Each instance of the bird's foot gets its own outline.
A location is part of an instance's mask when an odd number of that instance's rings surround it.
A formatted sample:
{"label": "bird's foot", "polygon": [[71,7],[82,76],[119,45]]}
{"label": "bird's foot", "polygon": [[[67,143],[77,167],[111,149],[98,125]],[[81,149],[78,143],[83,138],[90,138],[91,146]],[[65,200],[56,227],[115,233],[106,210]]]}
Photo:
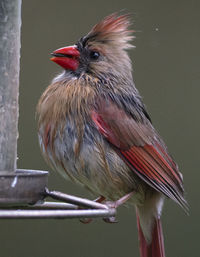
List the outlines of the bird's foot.
{"label": "bird's foot", "polygon": [[[84,224],[88,224],[92,222],[94,220],[91,218],[82,218],[84,219],[80,219],[80,222]],[[105,197],[101,196],[98,197],[98,198],[94,200],[95,202],[102,203],[105,199]]]}
{"label": "bird's foot", "polygon": [[[116,201],[108,201],[104,203],[110,208],[115,208],[115,209],[119,207],[119,206],[123,204],[131,198],[134,192],[131,192],[127,194]],[[117,223],[118,221],[117,222],[116,217],[109,217],[107,218],[103,218],[103,222],[104,221],[107,223]]]}
{"label": "bird's foot", "polygon": [[[115,201],[106,201],[104,204],[108,206],[110,208],[115,208],[115,209],[119,207],[119,206],[123,204],[131,198],[134,193],[135,192],[131,192],[127,194],[119,199]],[[115,217],[106,217],[108,218],[103,218],[103,221],[107,223],[116,223],[118,222]],[[90,218],[86,218],[84,219],[80,219],[80,222],[84,224],[88,224],[92,222],[94,220]],[[101,203],[104,201],[105,201],[105,197],[101,196],[99,197],[93,201]]]}
{"label": "bird's foot", "polygon": [[114,217],[109,217],[103,218],[103,221],[107,223],[113,224],[114,223],[118,223],[118,220],[117,222],[116,217],[112,216]]}
{"label": "bird's foot", "polygon": [[92,222],[94,220],[91,218],[83,218],[79,220],[80,222],[84,224],[88,224]]}

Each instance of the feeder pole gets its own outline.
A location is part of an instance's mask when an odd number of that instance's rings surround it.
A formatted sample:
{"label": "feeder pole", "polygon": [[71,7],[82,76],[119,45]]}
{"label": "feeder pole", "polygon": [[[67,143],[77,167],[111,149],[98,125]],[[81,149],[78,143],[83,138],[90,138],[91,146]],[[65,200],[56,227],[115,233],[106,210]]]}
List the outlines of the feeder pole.
{"label": "feeder pole", "polygon": [[19,86],[20,54],[20,39],[21,17],[21,0],[0,0],[0,172],[5,171],[16,171],[17,149],[18,127],[18,102]]}

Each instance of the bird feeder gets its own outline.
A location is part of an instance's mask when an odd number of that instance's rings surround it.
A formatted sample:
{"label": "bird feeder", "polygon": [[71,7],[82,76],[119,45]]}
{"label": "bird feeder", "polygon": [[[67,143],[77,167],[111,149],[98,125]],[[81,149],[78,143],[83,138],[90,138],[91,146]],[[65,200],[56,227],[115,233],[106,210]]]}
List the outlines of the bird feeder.
{"label": "bird feeder", "polygon": [[[109,207],[103,204],[93,201],[87,199],[81,198],[55,191],[48,190],[48,171],[16,169],[17,153],[18,123],[18,106],[20,58],[20,39],[21,17],[21,0],[1,0],[0,5],[0,38],[1,42],[0,47],[0,133],[0,219],[14,219],[37,218],[94,218],[98,217],[107,218],[115,216],[115,209]],[[48,202],[44,200],[48,197],[58,201],[55,202]]]}

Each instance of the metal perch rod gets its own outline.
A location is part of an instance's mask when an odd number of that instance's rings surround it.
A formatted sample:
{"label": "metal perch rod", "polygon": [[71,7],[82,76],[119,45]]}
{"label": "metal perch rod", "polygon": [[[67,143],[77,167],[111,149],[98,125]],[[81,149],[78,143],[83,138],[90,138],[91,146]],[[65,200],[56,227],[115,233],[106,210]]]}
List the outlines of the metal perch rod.
{"label": "metal perch rod", "polygon": [[[8,209],[2,208],[0,211],[0,219],[38,219],[43,218],[47,219],[52,218],[94,218],[101,217],[103,218],[114,217],[116,213],[116,210],[105,205],[87,199],[74,196],[55,191],[50,191],[46,188],[45,197],[50,197],[57,200],[62,200],[68,203],[58,202],[46,202],[42,204],[38,204],[20,207],[14,209],[6,207]],[[83,207],[90,208],[88,209],[79,209]]]}
{"label": "metal perch rod", "polygon": [[68,203],[76,204],[83,207],[89,208],[104,209],[108,209],[108,207],[106,205],[93,201],[87,199],[74,196],[70,195],[55,191],[48,191],[48,189],[46,189],[45,195],[48,196],[52,197],[52,198],[57,200],[61,200]]}
{"label": "metal perch rod", "polygon": [[111,217],[115,215],[115,210],[113,209],[108,210],[104,209],[100,210],[9,210],[5,209],[7,210],[1,210],[0,213],[0,219],[38,219],[42,218],[42,219],[69,218],[84,218]]}

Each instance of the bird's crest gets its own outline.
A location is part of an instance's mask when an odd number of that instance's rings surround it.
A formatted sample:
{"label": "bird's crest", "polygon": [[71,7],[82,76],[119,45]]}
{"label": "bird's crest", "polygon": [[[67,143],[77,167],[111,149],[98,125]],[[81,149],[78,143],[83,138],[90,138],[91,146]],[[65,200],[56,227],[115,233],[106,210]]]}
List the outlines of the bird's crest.
{"label": "bird's crest", "polygon": [[126,49],[133,47],[129,42],[135,37],[131,33],[135,31],[128,29],[131,24],[130,19],[130,15],[128,14],[118,16],[116,12],[106,17],[92,28],[92,30],[88,33],[87,37],[89,41],[96,41],[104,43],[109,43],[113,45],[116,45],[121,48]]}

